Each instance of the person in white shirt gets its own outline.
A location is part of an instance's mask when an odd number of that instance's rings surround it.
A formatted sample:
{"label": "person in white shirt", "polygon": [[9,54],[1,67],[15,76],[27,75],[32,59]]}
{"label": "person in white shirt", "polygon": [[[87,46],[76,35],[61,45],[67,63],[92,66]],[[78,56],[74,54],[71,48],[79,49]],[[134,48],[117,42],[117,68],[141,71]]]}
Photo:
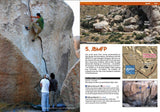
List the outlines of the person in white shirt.
{"label": "person in white shirt", "polygon": [[49,110],[49,89],[50,83],[48,79],[47,78],[48,74],[45,74],[43,79],[40,81],[41,91],[41,102],[42,112],[48,112]]}

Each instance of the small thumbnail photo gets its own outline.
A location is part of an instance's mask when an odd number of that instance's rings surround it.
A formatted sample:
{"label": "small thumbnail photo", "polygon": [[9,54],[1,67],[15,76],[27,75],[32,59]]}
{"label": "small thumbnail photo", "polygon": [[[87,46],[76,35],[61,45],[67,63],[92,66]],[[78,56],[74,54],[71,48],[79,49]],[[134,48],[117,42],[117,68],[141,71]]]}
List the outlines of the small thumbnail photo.
{"label": "small thumbnail photo", "polygon": [[123,78],[126,79],[156,79],[157,77],[157,46],[123,46],[123,57],[122,55],[123,61]]}
{"label": "small thumbnail photo", "polygon": [[157,81],[123,81],[123,107],[157,107]]}

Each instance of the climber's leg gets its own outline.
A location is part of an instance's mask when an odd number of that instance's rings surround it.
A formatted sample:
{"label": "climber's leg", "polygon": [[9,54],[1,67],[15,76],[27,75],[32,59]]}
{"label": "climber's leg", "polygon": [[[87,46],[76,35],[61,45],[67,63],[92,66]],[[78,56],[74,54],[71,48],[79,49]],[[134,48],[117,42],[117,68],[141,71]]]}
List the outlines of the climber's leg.
{"label": "climber's leg", "polygon": [[37,30],[37,32],[35,31],[36,34],[32,41],[33,41],[38,37],[39,33],[41,33],[42,30],[40,26],[39,26],[35,23],[33,23],[33,28],[34,26]]}

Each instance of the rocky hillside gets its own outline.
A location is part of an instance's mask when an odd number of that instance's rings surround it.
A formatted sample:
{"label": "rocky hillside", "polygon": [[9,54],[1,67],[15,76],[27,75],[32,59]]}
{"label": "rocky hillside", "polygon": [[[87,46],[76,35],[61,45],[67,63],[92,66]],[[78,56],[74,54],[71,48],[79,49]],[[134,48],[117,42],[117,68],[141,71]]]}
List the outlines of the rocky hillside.
{"label": "rocky hillside", "polygon": [[[36,93],[33,88],[38,84],[41,77],[46,73],[50,74],[52,72],[56,73],[56,78],[59,84],[58,85],[60,90],[68,72],[70,70],[77,60],[77,57],[75,51],[73,38],[72,33],[72,27],[74,18],[73,13],[70,7],[65,3],[61,0],[30,0],[31,11],[33,16],[40,12],[44,19],[44,30],[39,34],[40,38],[36,39],[34,43],[30,40],[36,35],[31,31],[26,31],[25,26],[30,24],[31,22],[29,10],[28,0],[4,0],[0,2],[0,15],[1,13],[0,22],[0,32],[1,36],[0,37],[1,48],[0,59],[4,61],[0,61],[0,89],[1,87],[0,94],[0,99],[3,101],[12,102],[18,102],[27,101],[28,97],[32,97],[33,98]],[[7,43],[9,44],[3,44],[3,42]],[[16,101],[12,98],[18,99]],[[28,96],[26,98],[26,93]],[[26,85],[28,88],[27,90]]]}
{"label": "rocky hillside", "polygon": [[[93,43],[97,42],[99,43],[128,44],[154,43],[155,44],[159,43],[160,38],[160,34],[159,30],[160,26],[160,7],[158,6],[100,6],[81,6],[82,11],[81,12],[81,40],[82,42]],[[92,9],[96,9],[94,13],[96,15],[93,15]],[[85,7],[86,11],[87,12],[83,12],[83,11]],[[104,8],[106,8],[106,10],[104,13]],[[101,9],[103,10],[98,10],[97,8]]]}

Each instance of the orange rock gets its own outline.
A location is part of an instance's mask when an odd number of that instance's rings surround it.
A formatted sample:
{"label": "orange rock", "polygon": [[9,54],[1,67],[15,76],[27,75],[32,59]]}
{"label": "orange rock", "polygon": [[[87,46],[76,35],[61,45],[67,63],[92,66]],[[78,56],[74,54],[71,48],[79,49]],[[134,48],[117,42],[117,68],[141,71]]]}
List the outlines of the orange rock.
{"label": "orange rock", "polygon": [[71,107],[77,109],[75,108],[79,108],[80,104],[80,61],[78,61],[71,69],[67,75],[65,80],[64,81],[63,86],[62,84],[61,94],[63,101],[68,108]]}
{"label": "orange rock", "polygon": [[39,74],[33,65],[28,61],[16,46],[12,44],[9,40],[5,38],[0,35],[0,89],[0,99],[5,102],[14,103],[22,102],[27,101],[29,102],[36,101],[39,99],[38,95],[34,88],[38,82],[39,84],[40,76]]}

